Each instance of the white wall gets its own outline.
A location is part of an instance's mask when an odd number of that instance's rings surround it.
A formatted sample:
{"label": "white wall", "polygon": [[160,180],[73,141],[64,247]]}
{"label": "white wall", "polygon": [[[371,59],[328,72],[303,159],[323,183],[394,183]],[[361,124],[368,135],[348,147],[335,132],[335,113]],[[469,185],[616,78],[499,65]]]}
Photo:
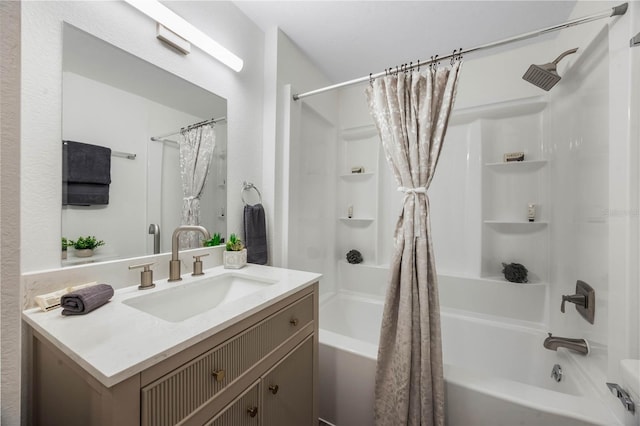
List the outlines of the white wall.
{"label": "white wall", "polygon": [[[20,259],[22,273],[58,267],[61,217],[61,167],[60,140],[61,136],[62,23],[66,22],[227,99],[228,123],[228,160],[229,166],[228,230],[241,229],[242,204],[239,195],[240,182],[250,180],[260,186],[262,175],[262,161],[264,73],[264,34],[230,2],[165,2],[168,7],[244,59],[245,65],[241,73],[236,73],[196,48],[187,56],[180,55],[169,49],[155,38],[155,23],[123,2],[71,2],[22,2],[22,27],[20,40],[22,49],[21,78],[21,181],[11,175],[11,183],[20,188],[21,238],[8,243],[3,239],[3,248],[28,247],[28,254]],[[2,369],[13,373],[2,384],[2,393],[15,396],[20,394],[20,345],[19,310],[13,309],[12,313],[18,322],[3,323]],[[20,414],[14,403],[3,401],[3,424],[20,424]],[[20,297],[19,281],[14,278],[3,282],[3,316],[5,315],[4,296]]]}
{"label": "white wall", "polygon": [[335,283],[334,275],[335,267],[332,257],[335,218],[324,209],[333,205],[332,196],[335,190],[335,172],[334,149],[337,115],[337,93],[332,93],[306,101],[292,101],[290,93],[298,93],[327,85],[329,81],[307,57],[299,50],[283,32],[275,28],[267,32],[267,51],[277,59],[268,65],[266,89],[278,98],[275,105],[265,106],[266,117],[274,117],[275,127],[265,124],[264,181],[267,194],[273,193],[275,198],[266,200],[268,225],[270,229],[271,259],[273,265],[322,272],[321,292],[329,291]]}
{"label": "white wall", "polygon": [[19,366],[21,349],[20,340],[21,308],[19,287],[20,265],[20,245],[16,242],[20,240],[20,111],[20,67],[21,49],[20,42],[21,20],[21,2],[0,2],[0,90],[0,274],[0,349],[0,424],[18,424],[20,416],[20,370]]}

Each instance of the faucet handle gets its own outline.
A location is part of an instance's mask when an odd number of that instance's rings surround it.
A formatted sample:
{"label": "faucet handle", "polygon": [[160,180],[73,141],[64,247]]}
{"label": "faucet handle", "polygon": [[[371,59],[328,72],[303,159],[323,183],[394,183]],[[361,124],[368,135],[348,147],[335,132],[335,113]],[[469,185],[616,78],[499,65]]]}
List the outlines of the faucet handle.
{"label": "faucet handle", "polygon": [[155,262],[140,264],[135,265],[131,265],[127,268],[130,270],[140,268],[144,268],[140,275],[140,284],[138,288],[140,290],[150,289],[155,287],[155,284],[153,282],[153,272],[150,268]]}
{"label": "faucet handle", "polygon": [[561,312],[565,314],[565,302],[568,301],[582,307],[586,308],[587,306],[587,299],[584,294],[574,294],[572,295],[562,295]]}
{"label": "faucet handle", "polygon": [[194,260],[193,267],[193,271],[192,276],[195,276],[204,275],[203,268],[203,263],[200,258],[202,257],[209,256],[209,253],[205,253],[207,254],[195,255],[192,257],[196,260]]}

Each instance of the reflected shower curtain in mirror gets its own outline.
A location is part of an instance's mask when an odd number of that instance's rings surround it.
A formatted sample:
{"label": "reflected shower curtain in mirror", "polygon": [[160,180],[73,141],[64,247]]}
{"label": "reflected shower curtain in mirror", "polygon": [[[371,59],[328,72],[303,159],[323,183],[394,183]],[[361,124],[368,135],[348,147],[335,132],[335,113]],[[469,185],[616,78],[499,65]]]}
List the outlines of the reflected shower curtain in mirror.
{"label": "reflected shower curtain in mirror", "polygon": [[[210,168],[215,147],[215,132],[212,123],[193,128],[181,130],[179,140],[179,147],[183,200],[181,225],[200,225],[200,199]],[[184,232],[180,234],[179,245],[181,249],[188,248],[196,248],[200,246],[199,242],[200,234],[195,232]]]}
{"label": "reflected shower curtain in mirror", "polygon": [[429,206],[427,191],[434,175],[454,101],[461,63],[457,61],[449,68],[431,69],[421,72],[407,72],[376,79],[366,91],[370,112],[378,129],[387,161],[404,196],[402,210],[395,229],[395,243],[390,268],[390,275],[384,308],[376,373],[375,416],[377,426],[417,425],[445,425],[444,405],[445,401],[437,278],[430,229]]}

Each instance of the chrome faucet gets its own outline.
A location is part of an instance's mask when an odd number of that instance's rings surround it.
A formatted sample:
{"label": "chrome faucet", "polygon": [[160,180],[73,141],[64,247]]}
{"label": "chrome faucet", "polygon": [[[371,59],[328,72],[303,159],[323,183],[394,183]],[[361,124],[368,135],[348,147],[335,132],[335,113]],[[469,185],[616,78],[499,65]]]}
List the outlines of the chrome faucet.
{"label": "chrome faucet", "polygon": [[172,235],[172,255],[169,268],[169,282],[181,280],[181,270],[180,261],[178,255],[178,240],[180,232],[193,231],[200,231],[207,241],[211,238],[210,234],[203,226],[183,225],[175,229]]}
{"label": "chrome faucet", "polygon": [[576,352],[586,355],[588,354],[590,349],[588,343],[585,339],[579,339],[559,337],[554,336],[550,333],[548,333],[548,337],[544,341],[543,346],[547,349],[557,351],[558,347],[563,347]]}

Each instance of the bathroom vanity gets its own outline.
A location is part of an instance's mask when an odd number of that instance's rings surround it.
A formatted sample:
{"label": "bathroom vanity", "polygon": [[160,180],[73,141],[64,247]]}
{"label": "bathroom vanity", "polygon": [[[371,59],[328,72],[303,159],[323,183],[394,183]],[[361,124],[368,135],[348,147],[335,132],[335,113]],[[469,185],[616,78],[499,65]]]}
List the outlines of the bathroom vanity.
{"label": "bathroom vanity", "polygon": [[[118,290],[110,303],[84,316],[62,318],[59,309],[46,313],[31,309],[22,316],[31,327],[32,381],[30,412],[32,424],[99,425],[264,425],[317,425],[318,317],[318,274],[251,265],[241,271],[231,273],[219,267],[208,270],[202,279],[187,278],[179,284],[158,281],[155,289],[143,292],[130,288]],[[152,312],[147,306],[163,306],[162,296],[170,295],[176,306],[166,306],[180,311],[183,295],[228,285],[227,297],[233,298],[189,317],[166,317],[173,309]],[[253,283],[257,286],[249,291],[238,289]],[[216,297],[210,293],[200,297],[210,300]]]}

